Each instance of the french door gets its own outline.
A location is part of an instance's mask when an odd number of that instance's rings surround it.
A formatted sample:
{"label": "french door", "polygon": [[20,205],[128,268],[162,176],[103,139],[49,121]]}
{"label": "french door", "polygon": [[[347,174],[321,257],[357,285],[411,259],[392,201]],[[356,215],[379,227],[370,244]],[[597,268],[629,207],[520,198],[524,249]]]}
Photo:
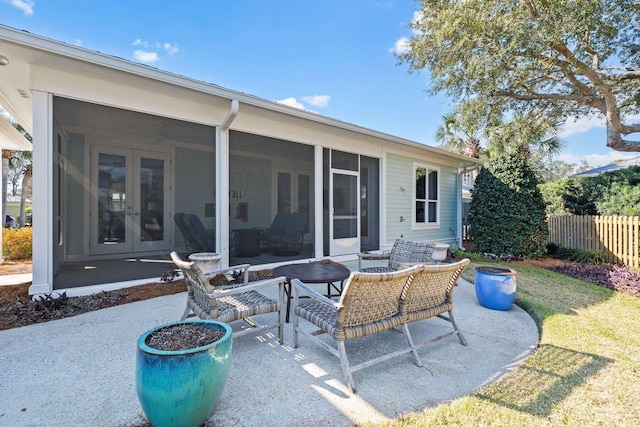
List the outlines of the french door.
{"label": "french door", "polygon": [[331,174],[330,191],[331,196],[330,201],[331,222],[330,229],[331,255],[339,255],[356,253],[360,251],[360,219],[359,176],[358,171],[337,170],[333,169]]}
{"label": "french door", "polygon": [[173,232],[173,223],[170,219],[170,155],[166,153],[151,152],[118,148],[94,146],[91,152],[91,177],[92,185],[90,233],[90,251],[91,255],[108,254],[121,254],[165,250],[171,247]]}

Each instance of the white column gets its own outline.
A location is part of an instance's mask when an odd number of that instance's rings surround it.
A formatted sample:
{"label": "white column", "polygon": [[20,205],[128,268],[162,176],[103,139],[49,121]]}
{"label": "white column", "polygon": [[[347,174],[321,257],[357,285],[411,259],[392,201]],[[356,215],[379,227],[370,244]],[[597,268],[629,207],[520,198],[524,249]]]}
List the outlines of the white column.
{"label": "white column", "polygon": [[33,91],[33,181],[34,196],[32,205],[34,214],[32,227],[33,235],[33,279],[29,291],[30,295],[48,293],[53,291],[53,201],[53,189],[54,177],[53,173],[54,159],[54,153],[52,129],[52,104],[53,100],[51,94],[40,91]]}
{"label": "white column", "polygon": [[323,197],[323,147],[316,144],[314,152],[314,231],[314,258],[323,258],[324,233],[323,226],[324,222]]}
{"label": "white column", "polygon": [[216,244],[221,256],[220,267],[224,268],[229,266],[229,130],[218,125],[216,135],[217,135],[216,146],[216,232],[217,240]]}

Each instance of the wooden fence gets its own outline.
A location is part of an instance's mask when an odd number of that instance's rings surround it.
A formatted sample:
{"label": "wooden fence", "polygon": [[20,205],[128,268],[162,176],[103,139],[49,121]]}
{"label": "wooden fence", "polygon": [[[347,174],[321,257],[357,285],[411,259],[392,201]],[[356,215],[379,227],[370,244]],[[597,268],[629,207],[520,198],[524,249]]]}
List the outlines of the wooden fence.
{"label": "wooden fence", "polygon": [[567,215],[565,216],[552,216],[548,217],[549,241],[558,244],[563,247],[607,252],[610,257],[610,262],[618,264],[624,264],[636,270],[640,267],[640,216],[583,216]]}

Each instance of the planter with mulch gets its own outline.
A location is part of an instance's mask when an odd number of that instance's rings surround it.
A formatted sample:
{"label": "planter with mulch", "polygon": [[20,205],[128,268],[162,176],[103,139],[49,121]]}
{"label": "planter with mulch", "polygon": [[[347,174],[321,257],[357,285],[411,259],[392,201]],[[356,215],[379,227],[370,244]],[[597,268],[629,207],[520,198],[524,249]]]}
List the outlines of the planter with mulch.
{"label": "planter with mulch", "polygon": [[136,381],[137,393],[143,410],[149,422],[155,427],[170,426],[193,427],[203,425],[214,411],[223,389],[231,366],[232,356],[232,330],[226,323],[208,320],[174,322],[151,329],[140,336],[137,343],[136,372]]}
{"label": "planter with mulch", "polygon": [[476,296],[480,305],[489,309],[506,311],[511,308],[515,300],[517,283],[516,282],[517,272],[511,269],[491,266],[479,266],[475,268],[475,275],[474,279]]}

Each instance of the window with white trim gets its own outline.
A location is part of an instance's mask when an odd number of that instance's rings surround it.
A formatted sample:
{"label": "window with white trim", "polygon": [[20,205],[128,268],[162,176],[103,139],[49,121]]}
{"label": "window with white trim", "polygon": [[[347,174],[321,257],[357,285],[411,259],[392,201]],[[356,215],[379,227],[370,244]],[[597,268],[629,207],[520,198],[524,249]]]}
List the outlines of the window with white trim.
{"label": "window with white trim", "polygon": [[462,176],[462,185],[467,186],[471,186],[472,184],[472,172],[464,172]]}
{"label": "window with white trim", "polygon": [[425,225],[435,225],[439,224],[439,171],[420,165],[414,165],[414,179],[415,183],[414,192],[415,197],[414,214],[414,223],[416,226]]}

